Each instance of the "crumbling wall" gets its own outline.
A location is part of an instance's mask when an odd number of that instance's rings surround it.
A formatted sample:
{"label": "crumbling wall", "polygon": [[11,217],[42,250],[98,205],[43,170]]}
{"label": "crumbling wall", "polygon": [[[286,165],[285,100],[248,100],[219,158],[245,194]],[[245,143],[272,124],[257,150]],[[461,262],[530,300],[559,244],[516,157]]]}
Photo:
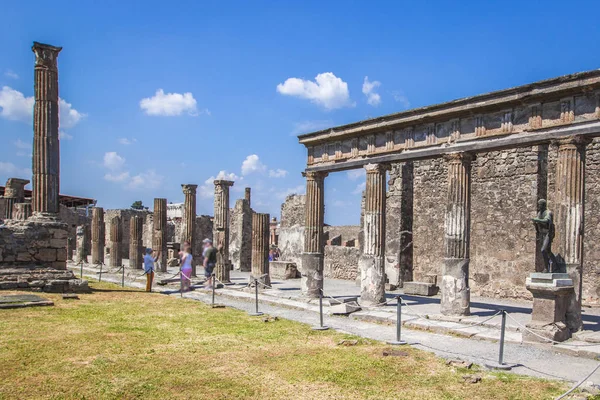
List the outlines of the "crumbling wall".
{"label": "crumbling wall", "polygon": [[252,247],[251,243],[252,237],[252,210],[246,199],[238,199],[235,204],[234,208],[230,210],[230,239],[229,246],[230,258],[233,265],[234,269],[244,271],[250,271],[251,267]]}
{"label": "crumbling wall", "polygon": [[583,271],[583,292],[582,296],[584,304],[600,304],[600,139],[595,139],[594,142],[587,147],[586,164],[585,213]]}
{"label": "crumbling wall", "polygon": [[301,267],[301,255],[304,250],[305,196],[303,195],[292,194],[287,197],[281,208],[281,218],[279,230],[279,238],[280,260],[294,262],[300,271]]}
{"label": "crumbling wall", "polygon": [[326,245],[324,252],[324,274],[325,278],[355,280],[359,274],[358,261],[360,254],[360,249],[356,247],[352,247],[334,246]]}
{"label": "crumbling wall", "polygon": [[359,225],[344,225],[340,226],[324,226],[324,233],[327,239],[329,240],[340,235],[342,243],[348,241],[355,239],[357,243],[360,230],[361,229]]}

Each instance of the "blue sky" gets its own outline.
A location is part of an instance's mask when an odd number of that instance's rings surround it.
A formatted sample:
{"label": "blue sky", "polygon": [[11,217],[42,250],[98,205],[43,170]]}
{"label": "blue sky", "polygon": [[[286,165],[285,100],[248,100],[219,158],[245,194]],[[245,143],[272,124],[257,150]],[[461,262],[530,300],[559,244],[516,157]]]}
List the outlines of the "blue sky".
{"label": "blue sky", "polygon": [[[306,154],[294,135],[301,133],[571,73],[600,67],[600,26],[594,17],[600,10],[599,2],[434,1],[426,2],[299,1],[295,2],[89,1],[2,1],[0,32],[0,136],[0,183],[13,176],[29,177],[31,171],[33,55],[30,49],[33,40],[64,47],[59,57],[61,109],[61,193],[95,198],[105,208],[125,208],[138,199],[151,206],[153,197],[164,197],[173,202],[183,201],[180,183],[199,183],[198,214],[212,214],[212,185],[205,182],[221,172],[235,178],[231,202],[242,196],[245,185],[253,187],[253,209],[278,215],[285,194],[304,191],[303,171]],[[355,224],[359,222],[362,175],[344,172],[331,175],[326,179],[326,222],[332,224]]]}

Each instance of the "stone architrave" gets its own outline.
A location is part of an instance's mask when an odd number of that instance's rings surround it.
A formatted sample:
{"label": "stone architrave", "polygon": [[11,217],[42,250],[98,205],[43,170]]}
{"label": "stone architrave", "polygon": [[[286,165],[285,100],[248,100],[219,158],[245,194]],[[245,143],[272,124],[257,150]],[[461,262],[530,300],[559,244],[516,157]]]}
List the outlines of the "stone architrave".
{"label": "stone architrave", "polygon": [[15,203],[13,206],[13,219],[16,220],[23,221],[28,219],[32,214],[32,207],[31,203]]}
{"label": "stone architrave", "polygon": [[192,276],[197,276],[196,267],[199,263],[199,256],[196,249],[196,237],[195,233],[196,219],[196,193],[198,185],[192,184],[182,184],[182,189],[185,197],[184,202],[182,225],[181,243],[189,242],[192,250]]}
{"label": "stone architrave", "polygon": [[229,256],[229,224],[230,220],[229,213],[229,189],[234,183],[233,181],[221,180],[215,180],[214,209],[213,236],[213,242],[216,247],[220,249],[217,253],[217,263],[215,269],[215,275],[218,280],[224,283],[228,283],[230,279],[231,262]]}
{"label": "stone architrave", "polygon": [[163,198],[154,198],[153,230],[152,241],[152,247],[154,251],[159,252],[160,250],[159,267],[161,272],[167,272],[167,199]]}
{"label": "stone architrave", "polygon": [[110,233],[109,237],[110,241],[110,260],[109,267],[122,267],[122,257],[121,253],[122,241],[123,237],[122,236],[122,222],[120,216],[116,216],[111,219],[110,224]]}
{"label": "stone architrave", "polygon": [[305,229],[304,234],[304,251],[302,255],[301,280],[301,286],[302,294],[311,298],[318,298],[323,290],[324,246],[325,245],[323,232],[324,218],[324,179],[329,174],[322,172],[307,171],[302,174],[306,179]]}
{"label": "stone architrave", "polygon": [[259,213],[253,213],[252,218],[252,276],[258,279],[263,285],[270,285],[269,266],[269,214]]}
{"label": "stone architrave", "polygon": [[556,229],[555,248],[558,258],[563,257],[567,272],[573,281],[575,295],[569,303],[567,314],[567,325],[571,331],[580,331],[583,327],[581,315],[582,277],[584,232],[585,184],[585,169],[586,147],[592,139],[574,136],[558,141],[558,155],[556,167],[556,182],[555,186],[556,212],[555,225]]}
{"label": "stone architrave", "polygon": [[34,129],[33,152],[33,173],[32,210],[34,214],[50,216],[55,216],[59,213],[60,161],[59,136],[59,95],[58,80],[57,57],[62,48],[34,42],[32,49],[36,57],[34,74]]}
{"label": "stone architrave", "polygon": [[141,216],[132,216],[130,220],[130,230],[129,253],[129,267],[135,269],[142,269],[144,249],[143,242],[143,234],[144,218]]}
{"label": "stone architrave", "polygon": [[9,178],[6,183],[4,195],[6,202],[6,213],[4,217],[7,219],[13,219],[13,208],[14,204],[19,203],[23,203],[25,199],[24,194],[24,187],[31,182],[25,179],[13,178]]}
{"label": "stone architrave", "polygon": [[359,268],[361,275],[361,295],[360,300],[362,305],[377,305],[385,302],[385,285],[386,281],[385,268],[385,223],[386,201],[386,176],[387,166],[382,164],[369,164],[365,166],[366,174],[365,206],[363,220],[363,234],[364,239],[363,252],[359,260]]}
{"label": "stone architrave", "polygon": [[244,197],[247,202],[249,207],[251,207],[251,189],[250,187],[246,187],[245,190],[245,197]]}
{"label": "stone architrave", "polygon": [[475,157],[469,153],[454,153],[446,157],[448,168],[448,189],[445,216],[445,240],[446,254],[442,273],[441,296],[441,313],[447,315],[465,316],[470,314],[469,263],[470,231],[471,167],[471,162]]}
{"label": "stone architrave", "polygon": [[104,209],[100,207],[94,207],[92,210],[91,237],[91,261],[93,265],[104,263],[105,241]]}

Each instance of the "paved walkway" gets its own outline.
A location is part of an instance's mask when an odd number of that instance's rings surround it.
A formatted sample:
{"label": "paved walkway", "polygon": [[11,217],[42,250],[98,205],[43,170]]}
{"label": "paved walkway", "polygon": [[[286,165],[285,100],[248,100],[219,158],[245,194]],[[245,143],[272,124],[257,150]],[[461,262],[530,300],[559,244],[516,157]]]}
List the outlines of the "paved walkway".
{"label": "paved walkway", "polygon": [[[506,309],[515,320],[508,319],[510,328],[506,333],[505,362],[516,365],[513,371],[522,374],[575,381],[586,375],[598,365],[596,359],[600,354],[600,345],[573,339],[560,345],[522,343],[520,328],[516,321],[529,322],[530,307],[528,302],[501,301],[477,298],[472,300],[473,317],[450,320],[436,313],[439,309],[439,299],[413,296],[403,296],[409,307],[403,307],[403,339],[416,347],[424,349],[446,358],[460,359],[481,364],[497,361],[500,315],[479,326],[473,325],[488,319],[501,309]],[[318,301],[303,298],[300,293],[299,280],[273,281],[273,289],[260,291],[258,308],[265,313],[315,325],[319,322]],[[377,340],[392,340],[395,336],[396,309],[394,295],[390,293],[391,305],[356,312],[347,317],[325,315],[325,324],[338,330]],[[254,310],[254,291],[246,288],[249,274],[232,271],[232,283],[215,292],[218,303],[248,311]],[[352,281],[326,280],[325,291],[329,296],[336,297],[357,296],[359,289]],[[143,271],[125,268],[125,286],[145,288],[145,278],[141,275]],[[210,303],[213,295],[209,290],[197,289],[182,296]],[[596,331],[600,312],[596,309],[586,309],[585,317],[586,325]],[[108,274],[104,266],[101,280],[121,284],[122,272],[113,267]],[[155,285],[154,290],[170,295],[180,296],[179,283],[175,282],[164,286]],[[84,277],[98,277],[99,268],[84,264]],[[174,268],[165,273],[158,273],[155,282],[176,274],[179,268]],[[600,384],[600,370],[589,379]],[[68,265],[79,276],[80,266]]]}

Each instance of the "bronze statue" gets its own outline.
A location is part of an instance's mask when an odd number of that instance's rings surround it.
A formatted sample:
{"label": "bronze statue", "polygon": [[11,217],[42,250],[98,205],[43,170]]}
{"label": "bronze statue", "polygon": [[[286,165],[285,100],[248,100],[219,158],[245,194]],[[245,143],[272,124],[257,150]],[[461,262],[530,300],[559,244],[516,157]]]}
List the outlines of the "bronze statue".
{"label": "bronze statue", "polygon": [[551,272],[559,272],[560,267],[559,266],[554,255],[551,250],[552,241],[554,240],[555,229],[553,221],[553,213],[547,209],[547,201],[544,199],[539,199],[537,209],[538,212],[536,218],[531,219],[535,225],[538,234],[542,243],[541,252],[544,262],[544,273]]}

